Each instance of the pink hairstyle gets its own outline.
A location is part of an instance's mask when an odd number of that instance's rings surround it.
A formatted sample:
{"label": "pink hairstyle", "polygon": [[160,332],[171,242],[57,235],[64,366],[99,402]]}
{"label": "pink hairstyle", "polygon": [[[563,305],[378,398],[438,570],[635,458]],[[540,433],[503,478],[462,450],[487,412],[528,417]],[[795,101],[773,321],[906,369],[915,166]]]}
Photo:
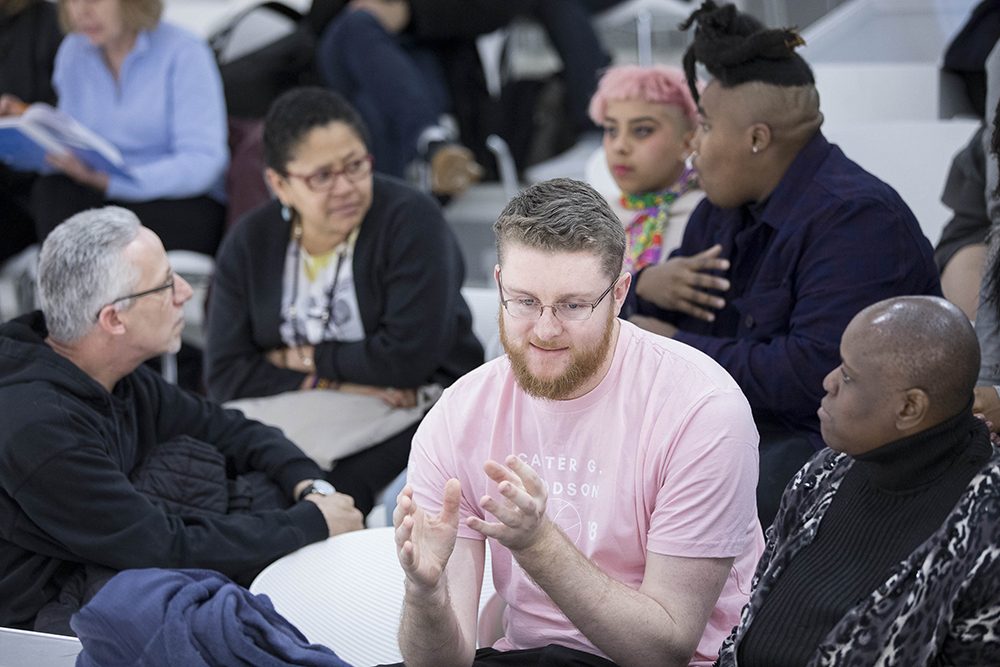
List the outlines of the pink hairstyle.
{"label": "pink hairstyle", "polygon": [[651,103],[676,106],[688,120],[693,128],[697,123],[697,106],[691,94],[682,71],[677,68],[660,65],[646,67],[635,65],[623,65],[609,68],[600,79],[597,89],[590,102],[589,109],[589,116],[598,126],[604,122],[607,106],[609,101],[640,100]]}

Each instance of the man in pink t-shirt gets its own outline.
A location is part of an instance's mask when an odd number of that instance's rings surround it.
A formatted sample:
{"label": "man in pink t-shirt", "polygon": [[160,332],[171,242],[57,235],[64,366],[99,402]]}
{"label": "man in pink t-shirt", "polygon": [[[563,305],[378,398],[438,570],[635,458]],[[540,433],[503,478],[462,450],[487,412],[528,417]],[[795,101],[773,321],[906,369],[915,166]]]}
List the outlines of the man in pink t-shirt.
{"label": "man in pink t-shirt", "polygon": [[[608,664],[710,665],[722,641],[738,621],[764,541],[756,516],[757,434],[748,403],[733,379],[709,357],[680,343],[645,332],[617,318],[631,279],[621,268],[626,243],[623,228],[600,195],[582,183],[561,179],[534,185],[512,200],[495,224],[500,261],[495,271],[502,306],[498,320],[505,354],[455,382],[426,417],[413,440],[408,485],[400,495],[394,518],[397,548],[407,583],[399,646],[408,666]],[[486,538],[490,540],[493,582],[504,605],[502,636],[489,648],[476,651],[478,603],[483,576]]]}

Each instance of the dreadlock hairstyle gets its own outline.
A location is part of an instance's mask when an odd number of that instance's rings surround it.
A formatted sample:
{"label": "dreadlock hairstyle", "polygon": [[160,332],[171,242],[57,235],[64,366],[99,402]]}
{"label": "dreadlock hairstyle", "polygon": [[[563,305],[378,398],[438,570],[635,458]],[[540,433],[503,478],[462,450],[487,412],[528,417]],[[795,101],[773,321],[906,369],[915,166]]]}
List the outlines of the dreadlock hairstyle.
{"label": "dreadlock hairstyle", "polygon": [[805,43],[795,28],[769,29],[752,16],[738,11],[734,5],[727,4],[720,7],[712,0],[706,0],[678,28],[684,32],[697,22],[693,42],[683,56],[683,67],[691,93],[696,101],[700,99],[695,68],[697,62],[702,63],[713,77],[726,89],[750,82],[760,82],[784,87],[813,85],[815,81],[810,67],[794,50]]}

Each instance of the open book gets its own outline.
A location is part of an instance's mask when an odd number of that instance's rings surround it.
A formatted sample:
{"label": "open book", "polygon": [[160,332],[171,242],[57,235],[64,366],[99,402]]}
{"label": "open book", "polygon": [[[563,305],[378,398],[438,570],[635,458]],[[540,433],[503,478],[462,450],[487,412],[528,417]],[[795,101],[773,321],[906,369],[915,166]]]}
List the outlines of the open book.
{"label": "open book", "polygon": [[94,170],[126,177],[130,176],[119,151],[111,144],[83,126],[67,114],[43,103],[31,104],[21,116],[0,118],[0,160],[15,170],[49,173],[53,170],[45,161],[46,154],[59,154],[72,153],[82,162]]}

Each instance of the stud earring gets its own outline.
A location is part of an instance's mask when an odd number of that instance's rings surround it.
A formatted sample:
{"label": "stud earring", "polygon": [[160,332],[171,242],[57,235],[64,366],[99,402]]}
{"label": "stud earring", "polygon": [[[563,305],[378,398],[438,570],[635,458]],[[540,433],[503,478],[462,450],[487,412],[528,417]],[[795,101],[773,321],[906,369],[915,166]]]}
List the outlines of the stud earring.
{"label": "stud earring", "polygon": [[287,223],[291,222],[293,218],[293,211],[291,207],[286,204],[282,204],[280,213],[283,220]]}
{"label": "stud earring", "polygon": [[759,152],[759,148],[757,144],[753,144],[752,148],[752,152],[753,154],[757,154]]}

